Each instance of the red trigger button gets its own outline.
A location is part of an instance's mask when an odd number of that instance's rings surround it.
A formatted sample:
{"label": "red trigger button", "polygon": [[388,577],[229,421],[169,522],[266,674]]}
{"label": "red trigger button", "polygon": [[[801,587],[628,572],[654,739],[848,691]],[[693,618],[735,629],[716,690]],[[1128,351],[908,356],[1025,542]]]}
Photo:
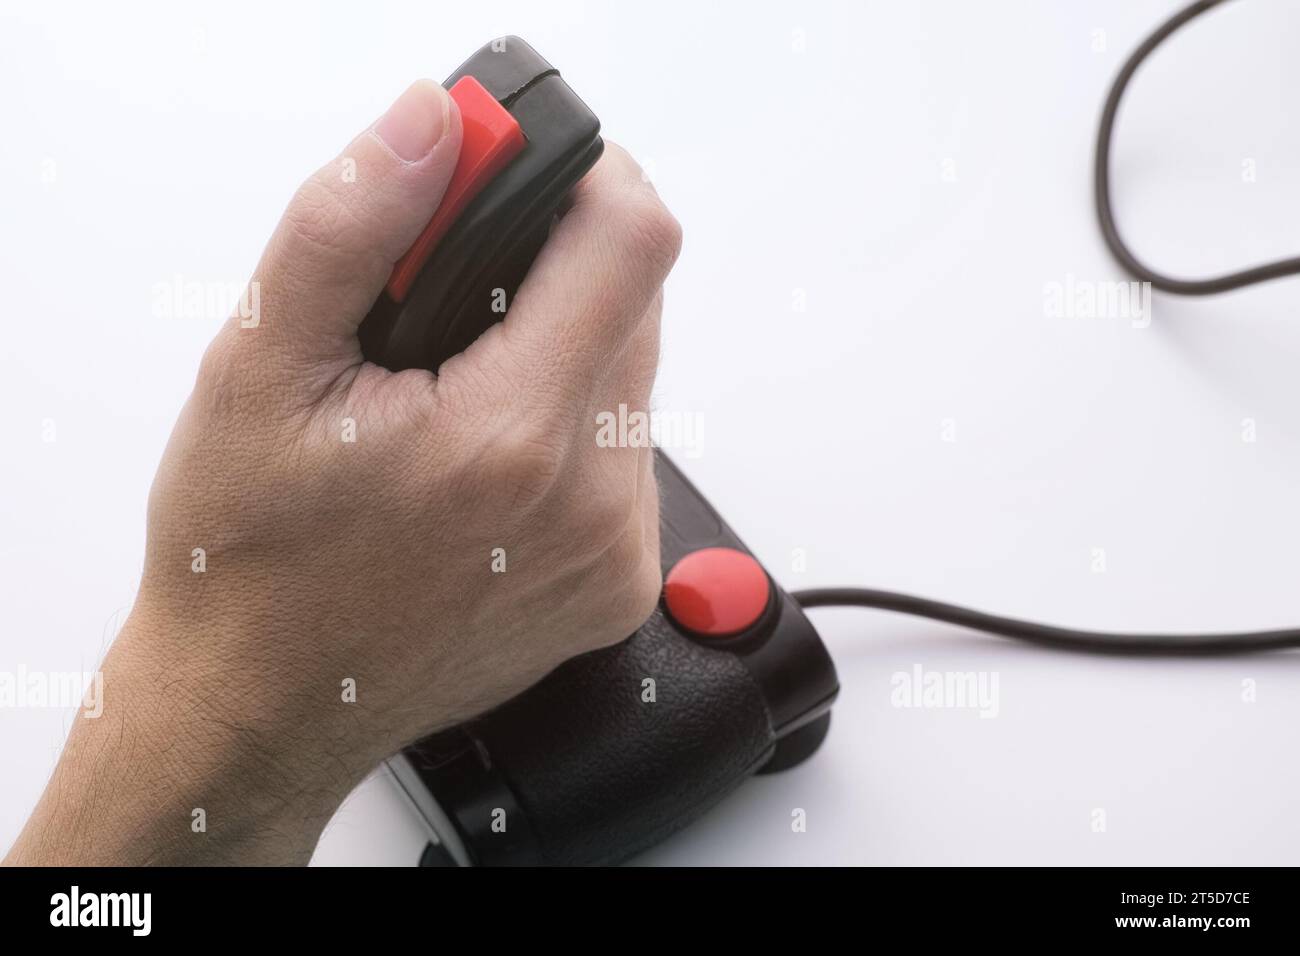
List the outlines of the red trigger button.
{"label": "red trigger button", "polygon": [[733,636],[755,625],[766,612],[770,598],[771,588],[766,572],[753,557],[735,549],[716,547],[698,550],[687,555],[677,562],[666,576],[663,595],[668,614],[680,626],[698,636],[713,638]]}
{"label": "red trigger button", "polygon": [[434,216],[408,251],[395,265],[386,287],[388,295],[396,302],[402,302],[439,241],[474,197],[523,149],[527,141],[516,119],[472,76],[465,76],[448,91],[458,105],[462,121],[462,143],[457,164],[442,200]]}

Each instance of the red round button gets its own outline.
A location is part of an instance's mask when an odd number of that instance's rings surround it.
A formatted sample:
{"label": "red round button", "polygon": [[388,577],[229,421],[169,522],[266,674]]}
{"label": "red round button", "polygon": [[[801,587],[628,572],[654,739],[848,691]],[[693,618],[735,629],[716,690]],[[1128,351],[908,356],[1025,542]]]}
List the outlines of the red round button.
{"label": "red round button", "polygon": [[677,562],[667,575],[664,585],[664,600],[669,614],[679,625],[697,635],[708,637],[725,637],[737,634],[754,625],[767,609],[770,595],[770,585],[766,573],[754,558],[735,549],[717,547],[698,550],[687,555]]}

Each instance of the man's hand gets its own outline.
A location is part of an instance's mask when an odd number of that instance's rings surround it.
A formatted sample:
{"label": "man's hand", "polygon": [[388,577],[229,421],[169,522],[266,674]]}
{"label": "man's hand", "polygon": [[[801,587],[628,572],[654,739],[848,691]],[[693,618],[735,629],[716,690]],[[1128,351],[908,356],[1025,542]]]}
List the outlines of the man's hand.
{"label": "man's hand", "polygon": [[597,412],[646,408],[657,362],[661,288],[679,250],[680,229],[628,155],[612,147],[582,183],[501,323],[436,372],[391,372],[363,362],[355,333],[398,259],[433,215],[457,160],[462,128],[456,105],[436,84],[423,80],[297,192],[257,267],[261,312],[255,328],[234,318],[214,338],[165,453],[150,497],[146,569],[133,613],[104,663],[104,715],[77,722],[53,779],[8,860],[15,863],[306,862],[323,825],[345,794],[379,761],[420,736],[502,703],[571,656],[620,641],[649,616],[659,594],[658,505],[650,449],[597,447]]}

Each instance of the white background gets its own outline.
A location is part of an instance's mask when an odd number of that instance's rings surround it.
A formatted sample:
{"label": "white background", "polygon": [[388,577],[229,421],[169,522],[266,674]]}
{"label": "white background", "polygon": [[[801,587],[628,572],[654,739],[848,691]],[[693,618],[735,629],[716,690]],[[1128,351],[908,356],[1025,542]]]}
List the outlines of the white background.
{"label": "white background", "polygon": [[[442,77],[491,36],[518,32],[558,65],[616,139],[642,159],[686,230],[685,252],[669,284],[658,407],[703,416],[703,454],[678,461],[787,587],[845,584],[895,588],[1053,622],[1109,629],[1227,629],[1300,625],[1296,588],[1300,458],[1300,283],[1287,281],[1201,301],[1155,295],[1153,324],[1048,316],[1046,283],[1122,279],[1096,234],[1089,184],[1096,116],[1108,83],[1131,47],[1175,7],[1172,2],[576,3],[530,2],[276,4],[4,5],[0,31],[0,276],[7,306],[1,340],[0,668],[91,669],[131,600],[142,558],[144,502],[157,459],[218,316],[190,319],[155,315],[154,287],[173,280],[242,283],[296,183],[374,119],[415,76]],[[652,863],[1294,864],[1300,851],[1297,662],[1292,655],[1206,661],[1102,659],[1028,649],[923,621],[851,610],[814,612],[844,683],[828,744],[797,771],[751,782],[703,820],[643,858]],[[1114,168],[1121,221],[1136,249],[1164,270],[1196,276],[1300,251],[1299,9],[1278,0],[1248,0],[1211,13],[1176,36],[1141,72],[1121,114]],[[72,712],[0,709],[0,846],[13,839],[50,772]],[[357,793],[327,832],[316,861],[413,863],[422,847],[417,828],[382,779]],[[890,676],[919,664],[928,670],[997,672],[1000,714],[892,708]],[[792,809],[807,810],[807,833],[791,832]],[[807,571],[792,571],[794,549],[806,549]],[[1243,419],[1257,422],[1257,441],[1243,442]],[[1094,548],[1105,549],[1106,572],[1093,573]],[[1242,702],[1245,679],[1256,681],[1257,702]],[[956,442],[940,440],[944,419],[955,421]]]}

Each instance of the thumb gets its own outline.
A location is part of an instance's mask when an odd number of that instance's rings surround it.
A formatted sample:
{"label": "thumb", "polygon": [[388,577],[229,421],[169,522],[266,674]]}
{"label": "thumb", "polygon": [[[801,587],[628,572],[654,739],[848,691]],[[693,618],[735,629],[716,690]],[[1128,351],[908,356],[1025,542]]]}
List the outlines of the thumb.
{"label": "thumb", "polygon": [[271,238],[256,271],[259,312],[257,323],[235,323],[239,336],[256,336],[257,347],[281,350],[296,362],[313,363],[359,358],[355,331],[384,287],[395,262],[411,246],[438,207],[457,162],[461,140],[461,121],[457,105],[437,83],[423,79],[411,85],[369,129],[357,137],[338,158],[320,169],[298,189]]}

